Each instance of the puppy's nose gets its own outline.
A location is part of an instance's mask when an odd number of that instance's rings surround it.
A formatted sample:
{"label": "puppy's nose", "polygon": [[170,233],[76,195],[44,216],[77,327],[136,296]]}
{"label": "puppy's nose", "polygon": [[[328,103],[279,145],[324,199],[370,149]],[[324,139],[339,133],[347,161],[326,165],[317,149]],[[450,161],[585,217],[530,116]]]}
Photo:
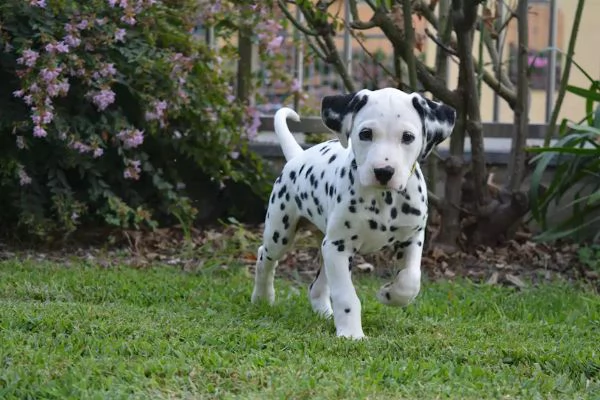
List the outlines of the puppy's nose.
{"label": "puppy's nose", "polygon": [[390,181],[395,171],[391,166],[385,166],[387,167],[379,168],[375,168],[374,171],[375,178],[382,184],[385,184]]}

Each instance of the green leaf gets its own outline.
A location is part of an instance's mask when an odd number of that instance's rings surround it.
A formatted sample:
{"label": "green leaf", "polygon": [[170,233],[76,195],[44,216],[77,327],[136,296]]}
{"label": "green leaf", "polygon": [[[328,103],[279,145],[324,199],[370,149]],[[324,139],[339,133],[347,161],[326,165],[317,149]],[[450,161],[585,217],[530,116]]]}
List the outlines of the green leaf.
{"label": "green leaf", "polygon": [[[567,91],[568,91],[581,97],[598,102],[600,102],[600,93],[587,89],[570,85],[567,86]],[[597,81],[594,81],[594,84],[597,84]]]}

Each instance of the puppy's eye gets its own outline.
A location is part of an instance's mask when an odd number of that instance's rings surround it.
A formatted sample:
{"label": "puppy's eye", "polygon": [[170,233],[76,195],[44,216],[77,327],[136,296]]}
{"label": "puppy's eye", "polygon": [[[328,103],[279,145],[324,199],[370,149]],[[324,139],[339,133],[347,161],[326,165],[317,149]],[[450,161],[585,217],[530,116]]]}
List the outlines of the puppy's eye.
{"label": "puppy's eye", "polygon": [[415,138],[415,137],[412,133],[408,132],[404,132],[402,136],[402,143],[405,144],[409,144],[413,142]]}
{"label": "puppy's eye", "polygon": [[368,128],[363,128],[359,133],[359,139],[365,141],[370,141],[373,139],[373,135],[372,130]]}

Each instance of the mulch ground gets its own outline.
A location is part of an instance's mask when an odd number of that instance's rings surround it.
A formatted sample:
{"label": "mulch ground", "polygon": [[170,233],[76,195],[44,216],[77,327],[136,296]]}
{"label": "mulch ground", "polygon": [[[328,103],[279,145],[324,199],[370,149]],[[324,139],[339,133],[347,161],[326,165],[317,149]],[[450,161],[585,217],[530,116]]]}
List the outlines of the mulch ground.
{"label": "mulch ground", "polygon": [[[262,227],[230,224],[201,230],[192,230],[187,236],[178,228],[160,229],[152,232],[130,231],[103,231],[77,235],[77,241],[64,242],[59,245],[29,247],[16,243],[0,242],[0,260],[15,259],[58,262],[67,265],[74,262],[83,262],[108,268],[120,265],[138,268],[146,268],[159,264],[165,264],[190,272],[198,272],[228,268],[233,264],[244,263],[252,273],[256,259],[255,253],[262,234]],[[600,260],[595,264],[580,257],[580,244],[567,242],[550,245],[533,241],[529,234],[521,232],[516,238],[494,248],[481,247],[451,253],[432,243],[427,244],[423,257],[422,268],[430,280],[466,278],[479,283],[510,285],[520,288],[545,282],[558,280],[584,282],[600,291]],[[321,264],[319,247],[322,237],[319,231],[307,228],[298,232],[294,248],[281,260],[277,271],[279,275],[305,283],[313,279]],[[367,256],[354,258],[353,265],[355,273],[371,273],[384,278],[394,274],[393,253],[384,250]]]}

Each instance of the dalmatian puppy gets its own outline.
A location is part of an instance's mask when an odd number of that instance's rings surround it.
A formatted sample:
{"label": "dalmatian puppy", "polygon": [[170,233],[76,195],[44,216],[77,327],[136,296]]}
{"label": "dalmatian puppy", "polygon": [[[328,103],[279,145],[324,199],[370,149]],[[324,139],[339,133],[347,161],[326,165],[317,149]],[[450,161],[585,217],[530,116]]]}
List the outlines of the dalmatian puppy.
{"label": "dalmatian puppy", "polygon": [[453,130],[456,116],[455,110],[447,105],[429,100],[417,93],[408,94],[392,87],[373,91],[365,90],[349,94],[323,97],[320,114],[325,125],[340,137],[303,150],[295,140],[287,126],[286,118],[299,121],[298,113],[288,108],[279,109],[274,117],[275,131],[287,162],[274,184],[267,211],[262,245],[258,250],[252,302],[266,301],[272,304],[275,298],[274,277],[277,262],[292,244],[299,219],[304,217],[325,233],[321,248],[324,265],[308,289],[313,310],[326,317],[333,316],[337,336],[359,339],[364,337],[361,320],[361,304],[351,280],[350,262],[354,253],[365,254],[390,246],[396,250],[399,271],[393,280],[382,287],[377,295],[378,301],[391,306],[404,306],[413,301],[420,291],[422,249],[428,213],[426,184],[418,162],[426,158],[435,146],[447,138]]}

